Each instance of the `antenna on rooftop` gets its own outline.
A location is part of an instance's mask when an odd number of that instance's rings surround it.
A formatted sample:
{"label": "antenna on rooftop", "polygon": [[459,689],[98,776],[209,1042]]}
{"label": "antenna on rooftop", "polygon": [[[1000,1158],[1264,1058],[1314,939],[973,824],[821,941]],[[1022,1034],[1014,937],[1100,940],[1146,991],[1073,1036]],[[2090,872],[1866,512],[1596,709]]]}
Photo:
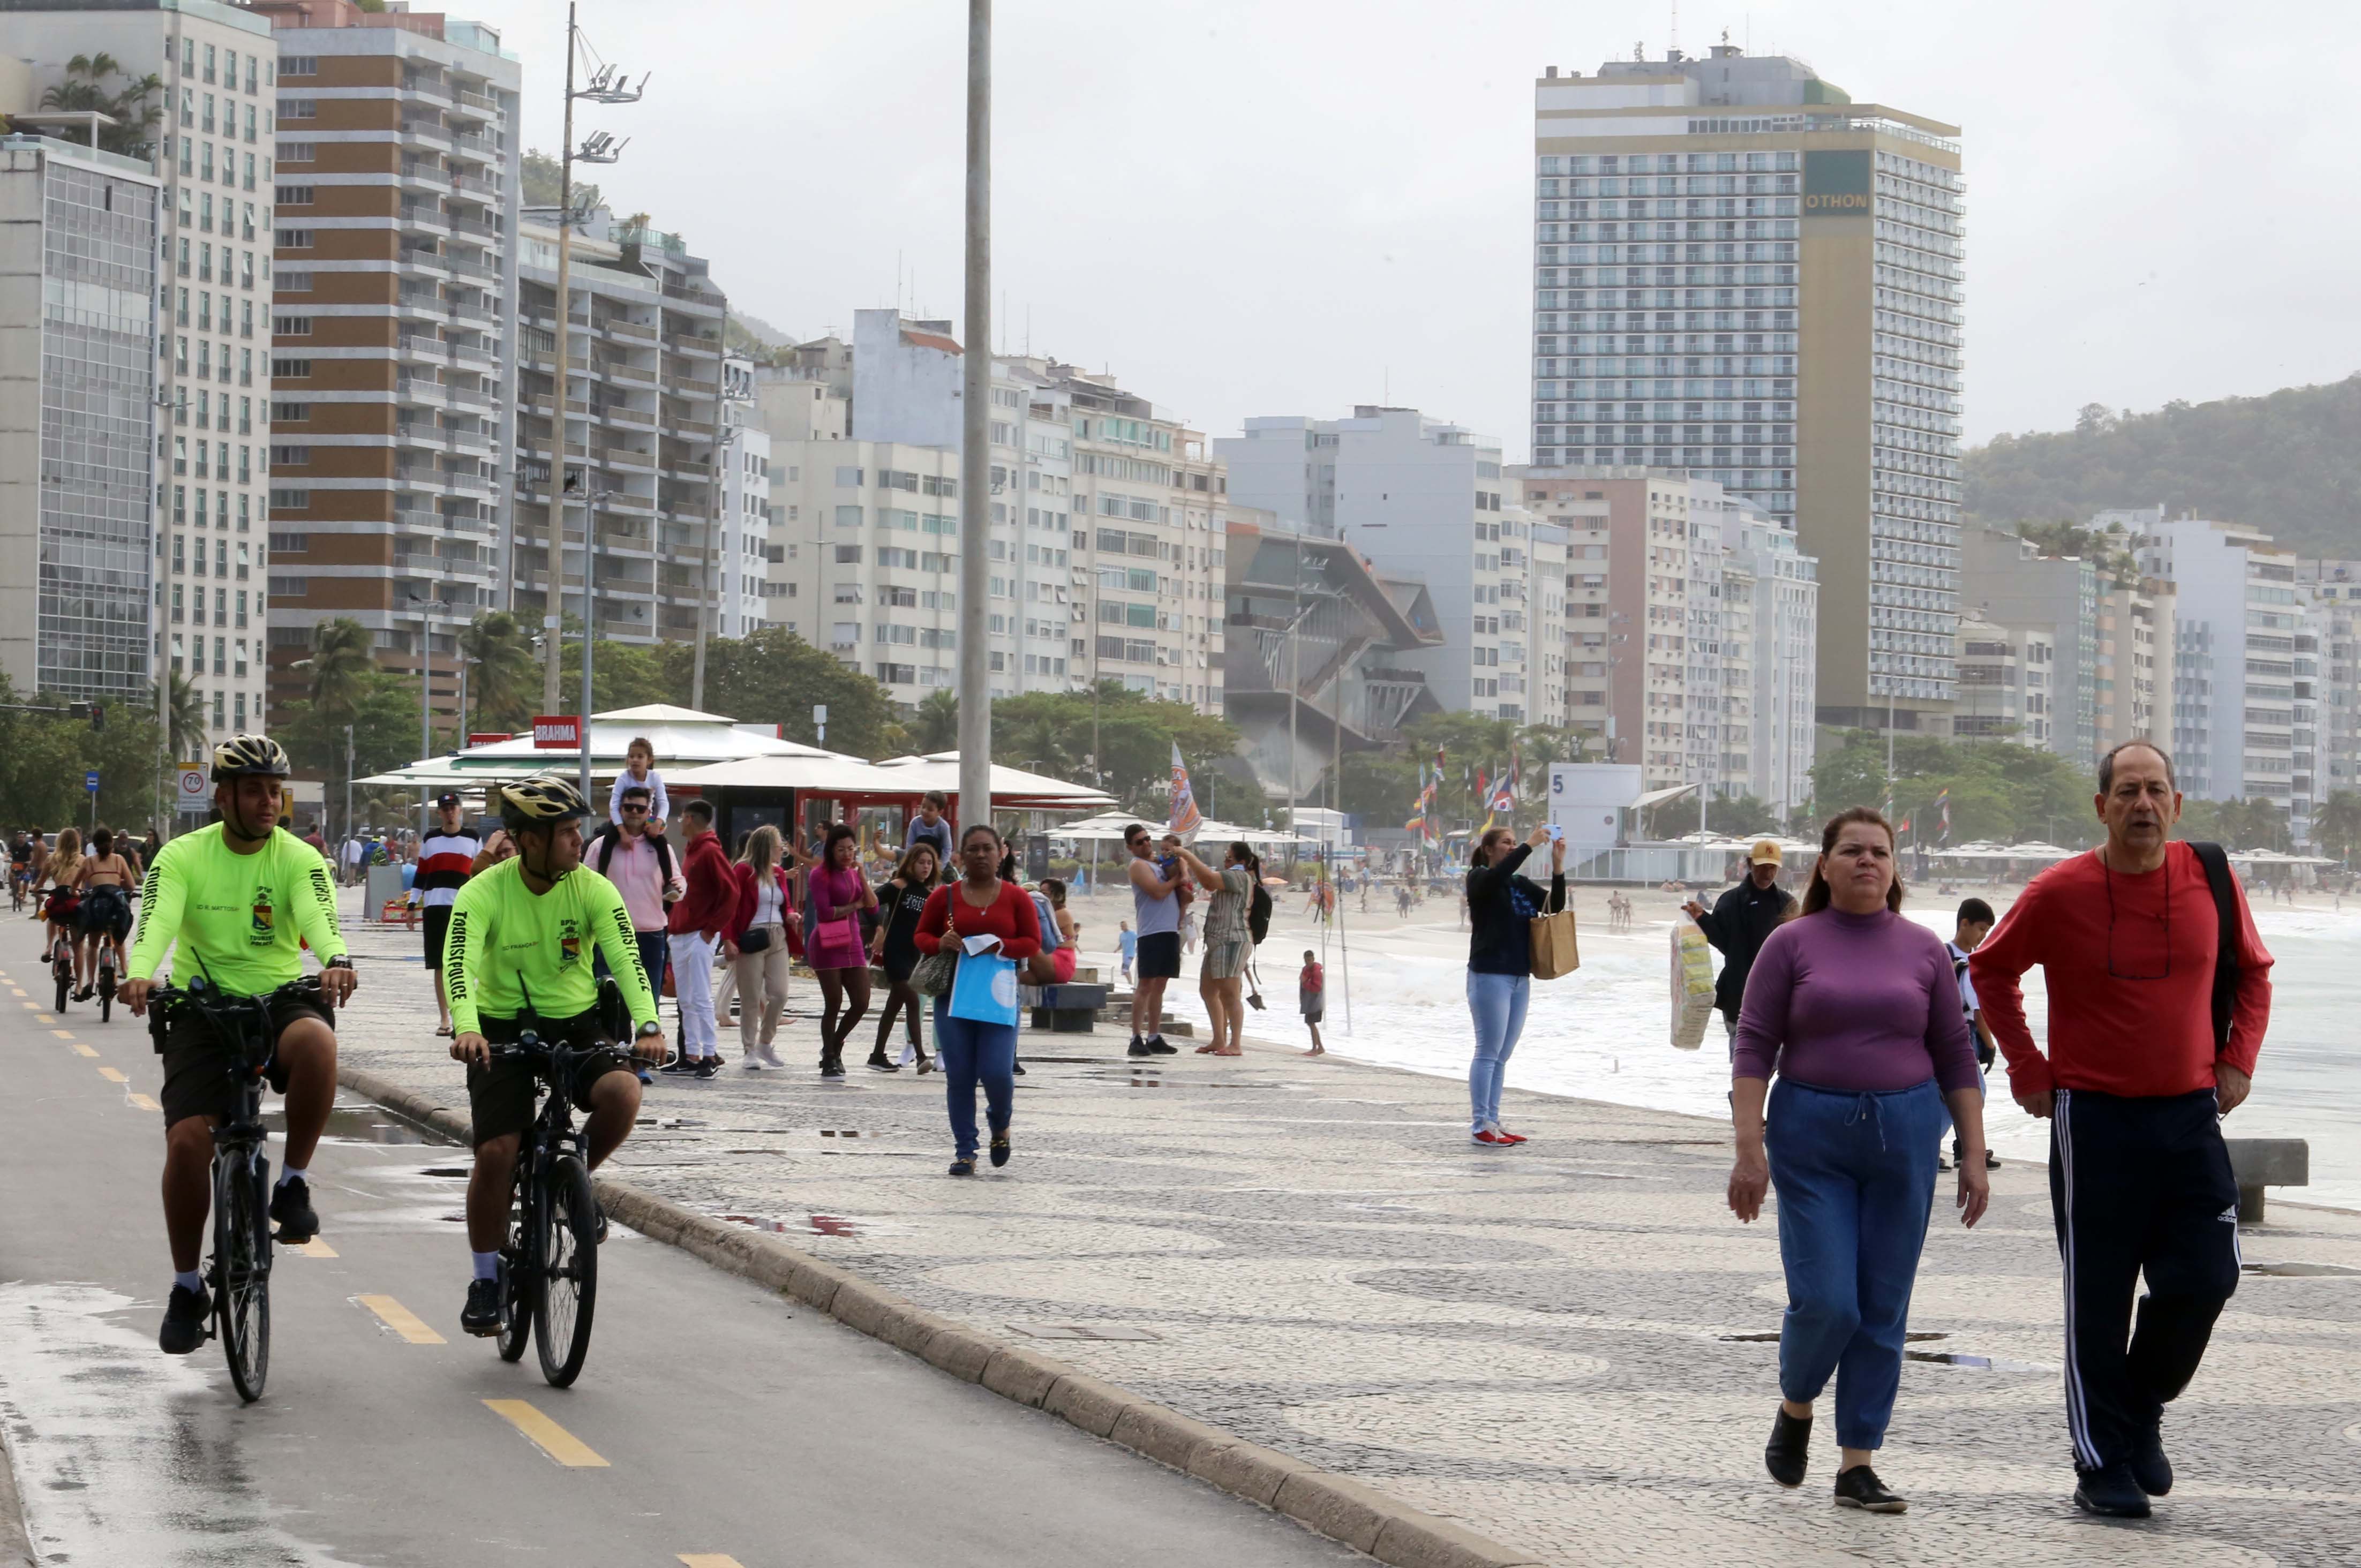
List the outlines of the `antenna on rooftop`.
{"label": "antenna on rooftop", "polygon": [[1671,12],[1671,32],[1669,52],[1671,58],[1677,60],[1679,56],[1679,12],[1678,0],[1672,0]]}

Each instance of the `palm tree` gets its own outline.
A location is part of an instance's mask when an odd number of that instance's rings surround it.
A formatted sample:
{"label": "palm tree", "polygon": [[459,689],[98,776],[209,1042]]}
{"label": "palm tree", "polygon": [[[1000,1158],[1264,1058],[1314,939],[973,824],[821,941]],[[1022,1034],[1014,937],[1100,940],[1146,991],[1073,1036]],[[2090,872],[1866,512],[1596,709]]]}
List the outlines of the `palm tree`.
{"label": "palm tree", "polygon": [[152,74],[126,83],[119,93],[108,93],[103,84],[105,78],[121,73],[121,64],[108,53],[76,55],[67,63],[64,80],[44,90],[39,105],[45,111],[99,112],[118,123],[98,130],[98,143],[103,149],[133,156],[145,156],[152,148],[154,131],[161,118],[161,107],[152,101],[162,89],[161,77]]}
{"label": "palm tree", "polygon": [[2332,793],[2314,817],[2313,833],[2318,844],[2327,852],[2349,861],[2356,842],[2361,842],[2361,793],[2339,789]]}
{"label": "palm tree", "polygon": [[202,696],[186,675],[177,671],[167,671],[164,696],[164,720],[168,751],[173,759],[184,761],[195,759],[201,751],[205,739],[204,703]]}
{"label": "palm tree", "polygon": [[309,671],[309,696],[314,710],[334,727],[352,721],[368,676],[376,668],[371,633],[352,618],[334,618],[315,624],[312,656],[295,664]]}
{"label": "palm tree", "polygon": [[954,694],[947,690],[937,690],[917,704],[908,729],[914,749],[922,755],[955,749],[958,745],[959,703]]}
{"label": "palm tree", "polygon": [[467,665],[469,707],[474,717],[465,720],[467,729],[475,729],[478,722],[492,729],[518,729],[529,719],[539,674],[529,637],[515,617],[508,611],[493,611],[479,615],[459,634],[459,648]]}

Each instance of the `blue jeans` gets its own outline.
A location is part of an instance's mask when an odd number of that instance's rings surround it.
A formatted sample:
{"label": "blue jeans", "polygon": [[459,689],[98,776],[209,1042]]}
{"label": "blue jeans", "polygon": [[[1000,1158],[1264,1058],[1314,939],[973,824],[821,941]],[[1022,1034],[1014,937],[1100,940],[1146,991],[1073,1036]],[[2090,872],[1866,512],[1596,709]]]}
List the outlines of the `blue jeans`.
{"label": "blue jeans", "polygon": [[1475,1048],[1469,1077],[1473,1131],[1480,1131],[1488,1124],[1497,1124],[1506,1066],[1521,1035],[1530,1001],[1530,976],[1470,971],[1466,979],[1466,994],[1474,1026]]}
{"label": "blue jeans", "polygon": [[1780,1332],[1780,1386],[1785,1399],[1808,1403],[1836,1376],[1836,1432],[1840,1447],[1880,1449],[1897,1394],[1910,1298],[1932,1206],[1938,1143],[1949,1116],[1933,1080],[1904,1091],[1868,1092],[1825,1091],[1782,1076],[1772,1087],[1766,1114],[1766,1147],[1777,1203],[1779,1242],[1789,1297]]}
{"label": "blue jeans", "polygon": [[1012,1117],[1017,1032],[1014,1025],[986,1024],[950,1016],[947,997],[935,998],[934,1018],[939,1069],[944,1079],[949,1113],[959,1157],[972,1158],[979,1149],[975,1116],[975,1090],[980,1080],[985,1094],[989,1124],[997,1130],[1007,1127]]}

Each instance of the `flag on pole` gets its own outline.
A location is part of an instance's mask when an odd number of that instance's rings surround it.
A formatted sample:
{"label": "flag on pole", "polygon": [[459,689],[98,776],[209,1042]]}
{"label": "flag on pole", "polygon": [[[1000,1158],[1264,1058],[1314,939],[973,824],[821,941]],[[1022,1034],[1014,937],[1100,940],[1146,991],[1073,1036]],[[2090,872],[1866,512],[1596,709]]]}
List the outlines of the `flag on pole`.
{"label": "flag on pole", "polygon": [[1419,791],[1414,798],[1412,811],[1404,824],[1404,831],[1419,835],[1423,839],[1428,796],[1427,773],[1422,762],[1419,766]]}
{"label": "flag on pole", "polygon": [[1515,808],[1517,785],[1516,771],[1513,764],[1511,770],[1495,784],[1487,809],[1494,813],[1513,813]]}
{"label": "flag on pole", "polygon": [[1939,791],[1936,802],[1939,814],[1939,842],[1947,844],[1951,826],[1948,786]]}
{"label": "flag on pole", "polygon": [[1176,741],[1171,751],[1170,810],[1169,830],[1191,842],[1203,819],[1194,801],[1189,775]]}

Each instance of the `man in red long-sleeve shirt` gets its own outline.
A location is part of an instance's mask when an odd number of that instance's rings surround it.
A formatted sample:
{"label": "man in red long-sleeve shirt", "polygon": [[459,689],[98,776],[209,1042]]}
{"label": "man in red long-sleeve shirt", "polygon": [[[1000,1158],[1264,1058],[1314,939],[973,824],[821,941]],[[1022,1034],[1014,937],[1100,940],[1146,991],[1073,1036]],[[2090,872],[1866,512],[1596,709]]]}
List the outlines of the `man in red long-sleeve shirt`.
{"label": "man in red long-sleeve shirt", "polygon": [[[2194,1376],[2216,1319],[2238,1282],[2237,1190],[2218,1123],[2246,1099],[2268,1015],[2271,964],[2235,878],[2221,868],[2236,912],[2235,990],[2226,1033],[2217,1036],[2213,1005],[2222,927],[2206,867],[2192,846],[2167,839],[2182,806],[2169,755],[2138,740],[2116,747],[2101,762],[2096,806],[2108,835],[2101,850],[2059,863],[2036,878],[1970,962],[1971,980],[2009,1071],[2012,1095],[2032,1116],[2051,1118],[2050,1189],[2066,1278],[2066,1404],[2078,1475],[2077,1507],[2105,1517],[2147,1518],[2150,1497],[2169,1491],[2173,1475],[2160,1441],[2161,1410]],[[2018,978],[2035,963],[2043,966],[2048,996],[2048,1056],[2040,1053],[2026,1025]],[[2143,1272],[2148,1287],[2132,1330],[2134,1291]]]}
{"label": "man in red long-sleeve shirt", "polygon": [[712,828],[713,810],[709,802],[692,800],[680,811],[686,838],[684,854],[685,894],[672,907],[668,919],[670,954],[679,1014],[680,1059],[664,1072],[710,1079],[719,1071],[718,1032],[712,992],[712,960],[717,941],[735,910],[737,889],[728,858]]}

